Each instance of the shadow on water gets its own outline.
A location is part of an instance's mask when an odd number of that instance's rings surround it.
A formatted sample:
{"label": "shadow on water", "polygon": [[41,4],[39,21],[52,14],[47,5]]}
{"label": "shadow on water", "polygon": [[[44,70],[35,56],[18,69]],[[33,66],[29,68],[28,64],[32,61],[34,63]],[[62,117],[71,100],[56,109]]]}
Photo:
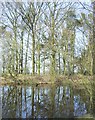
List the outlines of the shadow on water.
{"label": "shadow on water", "polygon": [[[86,96],[86,89],[74,88],[70,86],[40,86],[36,87],[30,86],[20,86],[16,87],[12,86],[3,86],[2,89],[2,117],[5,118],[69,118],[82,117],[82,118],[89,115],[91,116],[94,115],[95,117],[95,97],[92,97],[92,99],[91,101],[91,96],[87,94]],[[95,93],[94,91],[93,94],[95,96]],[[93,99],[93,104],[92,106],[92,101]],[[93,86],[94,87],[95,89],[95,86]],[[92,108],[93,107],[93,110]]]}

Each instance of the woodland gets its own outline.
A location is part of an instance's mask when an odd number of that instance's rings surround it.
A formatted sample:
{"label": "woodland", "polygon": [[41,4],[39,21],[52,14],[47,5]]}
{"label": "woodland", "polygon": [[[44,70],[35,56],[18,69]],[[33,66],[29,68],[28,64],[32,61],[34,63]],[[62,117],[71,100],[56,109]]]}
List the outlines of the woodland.
{"label": "woodland", "polygon": [[69,118],[73,118],[80,117],[80,120],[84,120],[83,118],[88,118],[92,117],[93,119],[88,120],[95,120],[95,1],[91,1],[87,2],[86,0],[67,1],[59,2],[61,1],[46,2],[42,1],[42,2],[34,0],[35,1],[14,2],[0,2],[0,67],[1,65],[0,74],[0,118],[49,118]]}

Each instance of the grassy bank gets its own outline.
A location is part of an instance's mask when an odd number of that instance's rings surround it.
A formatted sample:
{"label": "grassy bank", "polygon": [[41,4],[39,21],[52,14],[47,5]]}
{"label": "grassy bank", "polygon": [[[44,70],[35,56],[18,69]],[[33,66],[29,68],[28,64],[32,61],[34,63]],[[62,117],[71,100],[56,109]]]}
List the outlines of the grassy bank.
{"label": "grassy bank", "polygon": [[83,84],[90,84],[92,80],[92,76],[85,76],[81,75],[77,74],[79,75],[66,76],[60,75],[56,76],[54,80],[52,80],[50,75],[43,75],[45,76],[41,75],[40,76],[38,75],[33,76],[31,75],[24,75],[20,74],[20,75],[13,77],[12,77],[9,75],[4,76],[0,77],[0,85],[9,85],[7,84],[12,85],[31,85],[35,84],[33,85],[46,84],[59,84],[57,85],[62,84],[71,84],[75,86],[75,87]]}

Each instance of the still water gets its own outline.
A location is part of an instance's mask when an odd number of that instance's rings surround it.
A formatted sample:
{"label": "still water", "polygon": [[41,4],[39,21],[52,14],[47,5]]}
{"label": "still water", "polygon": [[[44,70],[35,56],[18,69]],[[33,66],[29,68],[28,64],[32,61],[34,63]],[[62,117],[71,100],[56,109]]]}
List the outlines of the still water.
{"label": "still water", "polygon": [[87,94],[85,89],[75,88],[74,88],[70,86],[40,86],[36,87],[32,86],[3,86],[2,89],[2,118],[69,118],[80,117],[89,116],[87,115],[93,116],[92,105],[92,101],[91,97],[88,93]]}

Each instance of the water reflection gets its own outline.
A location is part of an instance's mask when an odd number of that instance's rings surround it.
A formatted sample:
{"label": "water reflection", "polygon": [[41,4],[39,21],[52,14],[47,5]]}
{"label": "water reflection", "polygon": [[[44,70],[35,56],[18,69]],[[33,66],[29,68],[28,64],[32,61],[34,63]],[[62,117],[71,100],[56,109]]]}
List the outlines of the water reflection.
{"label": "water reflection", "polygon": [[2,117],[5,118],[52,118],[68,118],[79,117],[89,113],[90,111],[90,107],[91,107],[89,103],[90,103],[89,95],[86,96],[85,94],[85,90],[83,89],[76,89],[69,86],[57,86],[59,87],[54,86],[48,87],[49,86],[32,87],[34,86],[28,87],[23,86],[25,87],[20,86],[16,87],[10,86],[4,86],[2,89],[3,96],[2,97]]}

